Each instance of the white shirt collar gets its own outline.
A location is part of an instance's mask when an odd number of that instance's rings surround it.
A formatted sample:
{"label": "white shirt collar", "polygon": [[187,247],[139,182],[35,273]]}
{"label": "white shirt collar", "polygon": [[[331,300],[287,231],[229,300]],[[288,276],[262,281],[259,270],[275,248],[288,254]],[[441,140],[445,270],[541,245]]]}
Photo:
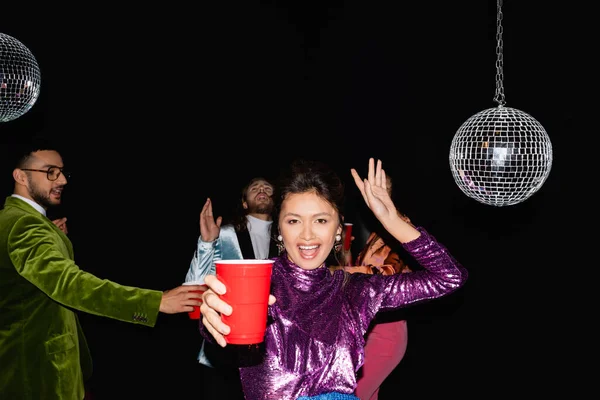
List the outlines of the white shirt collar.
{"label": "white shirt collar", "polygon": [[270,231],[270,227],[273,221],[267,221],[260,219],[257,218],[250,215],[246,216],[248,223],[249,227],[249,231],[255,230],[256,231],[268,232]]}
{"label": "white shirt collar", "polygon": [[16,194],[12,194],[12,197],[15,197],[20,199],[24,201],[33,207],[39,212],[43,215],[46,216],[46,210],[41,206],[37,203],[32,200]]}

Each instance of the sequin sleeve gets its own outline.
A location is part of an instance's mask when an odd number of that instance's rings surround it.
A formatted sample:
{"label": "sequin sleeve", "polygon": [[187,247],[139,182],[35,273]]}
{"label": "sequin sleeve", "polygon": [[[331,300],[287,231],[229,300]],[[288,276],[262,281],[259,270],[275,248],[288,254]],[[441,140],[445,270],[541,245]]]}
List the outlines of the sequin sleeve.
{"label": "sequin sleeve", "polygon": [[412,241],[402,245],[424,269],[408,273],[385,276],[381,275],[351,274],[348,278],[347,291],[351,303],[355,306],[364,329],[366,329],[371,320],[378,311],[382,311],[409,306],[413,304],[446,296],[463,286],[469,276],[467,270],[450,254],[448,250],[423,228],[417,227],[421,235]]}

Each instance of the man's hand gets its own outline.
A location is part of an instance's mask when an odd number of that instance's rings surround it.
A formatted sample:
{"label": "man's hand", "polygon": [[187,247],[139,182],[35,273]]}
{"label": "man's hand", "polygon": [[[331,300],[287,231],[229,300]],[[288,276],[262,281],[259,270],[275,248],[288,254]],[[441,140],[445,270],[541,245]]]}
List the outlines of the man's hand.
{"label": "man's hand", "polygon": [[66,217],[65,217],[57,219],[53,220],[52,219],[52,223],[56,225],[64,234],[68,234],[68,231],[66,223],[67,219]]}
{"label": "man's hand", "polygon": [[200,306],[203,302],[198,298],[198,294],[192,291],[206,289],[205,285],[183,285],[164,292],[161,301],[159,311],[168,314],[172,314],[184,312],[189,312],[193,311],[193,306]]}
{"label": "man's hand", "polygon": [[220,216],[214,219],[211,200],[208,197],[201,211],[200,216],[200,234],[203,241],[208,242],[214,241],[219,236],[222,217]]}

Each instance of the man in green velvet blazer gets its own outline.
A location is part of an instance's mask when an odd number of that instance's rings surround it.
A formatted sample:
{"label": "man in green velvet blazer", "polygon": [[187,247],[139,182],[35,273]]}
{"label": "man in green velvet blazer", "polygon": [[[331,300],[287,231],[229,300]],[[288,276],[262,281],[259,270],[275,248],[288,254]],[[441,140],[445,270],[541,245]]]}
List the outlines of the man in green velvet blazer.
{"label": "man in green velvet blazer", "polygon": [[159,311],[166,313],[190,312],[200,302],[190,290],[202,290],[198,285],[182,286],[164,292],[125,286],[95,276],[80,269],[75,263],[71,241],[46,215],[46,208],[60,204],[63,189],[67,182],[67,177],[60,154],[49,146],[36,145],[22,157],[13,172],[15,183],[13,195],[7,198],[0,213],[0,395],[1,399],[22,400],[58,399],[80,400],[84,399],[84,382],[91,374],[92,364],[90,354],[75,310],[151,327],[155,325]]}

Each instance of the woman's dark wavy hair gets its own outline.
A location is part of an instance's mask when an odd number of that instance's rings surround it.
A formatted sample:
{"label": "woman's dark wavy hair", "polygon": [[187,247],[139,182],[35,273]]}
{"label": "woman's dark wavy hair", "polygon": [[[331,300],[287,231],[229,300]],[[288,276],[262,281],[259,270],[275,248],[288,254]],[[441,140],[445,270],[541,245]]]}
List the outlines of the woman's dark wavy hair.
{"label": "woman's dark wavy hair", "polygon": [[339,223],[343,224],[344,196],[344,183],[333,169],[324,163],[319,161],[302,159],[295,159],[288,168],[280,175],[274,196],[275,202],[275,231],[274,236],[278,236],[278,221],[282,203],[288,195],[314,192],[324,200],[331,204],[338,213],[339,217]]}

